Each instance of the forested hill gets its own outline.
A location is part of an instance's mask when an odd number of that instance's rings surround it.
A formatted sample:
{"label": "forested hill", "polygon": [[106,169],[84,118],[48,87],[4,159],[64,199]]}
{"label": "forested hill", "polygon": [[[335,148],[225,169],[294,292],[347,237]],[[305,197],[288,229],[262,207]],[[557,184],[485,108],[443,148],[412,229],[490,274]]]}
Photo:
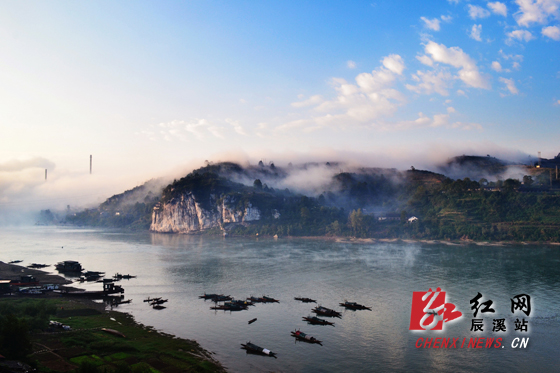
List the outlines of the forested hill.
{"label": "forested hill", "polygon": [[[336,163],[310,163],[296,166],[278,167],[272,163],[247,166],[227,162],[207,165],[165,186],[153,181],[110,198],[96,209],[90,209],[67,217],[67,221],[74,224],[151,230],[157,232],[199,233],[241,235],[316,236],[351,236],[356,237],[470,240],[560,241],[560,194],[556,180],[551,172],[530,167],[516,167],[518,178],[498,179],[510,165],[488,159],[490,172],[480,174],[489,176],[476,181],[466,178],[454,180],[442,174],[412,168],[406,171],[377,168],[352,168]],[[491,181],[491,172],[498,176],[496,181]],[[501,173],[496,167],[503,167]]]}

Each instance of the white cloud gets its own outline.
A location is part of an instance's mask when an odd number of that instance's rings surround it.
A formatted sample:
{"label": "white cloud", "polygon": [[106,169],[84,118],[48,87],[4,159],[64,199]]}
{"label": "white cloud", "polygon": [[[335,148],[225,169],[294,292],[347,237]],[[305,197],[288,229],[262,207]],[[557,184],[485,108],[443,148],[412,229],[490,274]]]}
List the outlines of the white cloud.
{"label": "white cloud", "polygon": [[419,83],[416,85],[406,84],[406,88],[418,94],[430,94],[437,93],[443,96],[448,96],[449,94],[448,89],[454,77],[448,71],[431,71],[427,72],[417,71],[417,73],[412,75],[412,79]]}
{"label": "white cloud", "polygon": [[491,65],[492,69],[497,72],[499,72],[503,71],[501,64],[497,61],[493,61]]}
{"label": "white cloud", "polygon": [[452,47],[448,48],[444,45],[430,41],[425,47],[426,53],[429,54],[434,61],[444,63],[460,69],[457,76],[466,84],[472,87],[479,88],[490,89],[490,84],[488,79],[481,75],[476,64],[469,55],[464,52],[460,47]]}
{"label": "white cloud", "polygon": [[558,11],[560,4],[560,0],[516,0],[515,2],[519,5],[519,9],[514,16],[519,26],[529,27],[533,23],[542,24],[546,24],[550,16],[558,17]]}
{"label": "white cloud", "polygon": [[384,67],[388,69],[394,73],[401,75],[403,70],[405,69],[405,65],[401,55],[391,54],[391,55],[384,57],[382,61]]}
{"label": "white cloud", "polygon": [[441,20],[447,23],[452,22],[450,21],[454,18],[451,16],[447,16],[443,15],[439,18],[443,19]]}
{"label": "white cloud", "polygon": [[490,2],[486,5],[489,6],[487,7],[491,9],[492,13],[504,16],[505,17],[507,17],[507,8],[505,4],[500,2]]}
{"label": "white cloud", "polygon": [[506,34],[508,37],[508,42],[510,42],[514,39],[527,42],[533,39],[534,39],[534,37],[530,31],[524,30],[515,30]]}
{"label": "white cloud", "polygon": [[322,96],[320,95],[314,95],[307,99],[307,100],[291,103],[291,106],[298,108],[316,105],[322,102],[323,100]]}
{"label": "white cloud", "polygon": [[511,94],[516,95],[519,93],[518,89],[516,88],[515,83],[513,80],[514,79],[508,79],[501,77],[500,76],[499,81],[505,84],[505,89],[507,89]]}
{"label": "white cloud", "polygon": [[520,64],[517,62],[513,62],[512,67],[515,70],[519,70],[520,68]]}
{"label": "white cloud", "polygon": [[560,28],[556,26],[549,26],[542,29],[542,35],[546,36],[554,40],[559,41],[560,41]]}
{"label": "white cloud", "polygon": [[432,67],[434,63],[433,64],[433,60],[430,57],[426,55],[421,55],[423,56],[416,56],[416,60],[417,59],[423,64]]}
{"label": "white cloud", "polygon": [[477,41],[482,41],[481,37],[482,25],[476,25],[476,24],[472,26],[471,31],[469,36],[473,39]]}
{"label": "white cloud", "polygon": [[421,19],[424,23],[424,26],[429,29],[436,31],[440,31],[440,20],[436,18],[430,20],[425,17],[421,17]]}
{"label": "white cloud", "polygon": [[347,60],[347,67],[351,69],[355,69],[356,67],[356,63],[353,61],[349,60],[348,62]]}
{"label": "white cloud", "polygon": [[523,61],[523,56],[521,55],[512,55],[514,54],[508,55],[503,52],[503,50],[499,50],[499,53],[502,57],[503,58],[507,60],[511,60],[509,59],[516,61]]}
{"label": "white cloud", "polygon": [[457,90],[457,91],[456,93],[461,96],[467,97],[465,92],[462,90]]}
{"label": "white cloud", "polygon": [[452,107],[448,107],[447,110],[448,113],[454,113],[457,111]]}
{"label": "white cloud", "polygon": [[449,3],[458,4],[460,1],[461,0],[448,0]]}
{"label": "white cloud", "polygon": [[560,105],[560,100],[558,100],[557,103],[557,105]]}
{"label": "white cloud", "polygon": [[[355,124],[362,125],[378,125],[375,121],[393,114],[398,106],[403,104],[406,100],[405,96],[399,91],[392,87],[398,76],[402,75],[405,65],[401,56],[394,54],[382,58],[381,66],[369,73],[361,73],[356,76],[354,84],[340,78],[332,78],[331,83],[337,94],[335,98],[326,101],[319,95],[313,96],[307,100],[292,104],[299,107],[314,106],[310,117],[291,121],[276,127],[277,132],[298,128],[302,131],[313,131],[328,126],[346,126]],[[321,113],[318,117],[315,113]]]}
{"label": "white cloud", "polygon": [[490,16],[490,12],[487,10],[479,6],[474,6],[470,4],[468,6],[469,9],[468,12],[471,19],[475,20],[479,18],[485,18]]}
{"label": "white cloud", "polygon": [[224,121],[229,124],[234,128],[235,132],[241,135],[246,136],[247,136],[247,134],[244,129],[240,124],[238,120],[237,121],[229,118],[228,118]]}

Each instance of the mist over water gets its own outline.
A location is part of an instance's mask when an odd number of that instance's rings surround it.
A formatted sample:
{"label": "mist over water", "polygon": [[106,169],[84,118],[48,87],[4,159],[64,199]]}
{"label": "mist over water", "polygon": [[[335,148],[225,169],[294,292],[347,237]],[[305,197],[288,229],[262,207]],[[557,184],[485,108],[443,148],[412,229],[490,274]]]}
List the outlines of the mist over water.
{"label": "mist over water", "polygon": [[[559,306],[560,256],[557,247],[537,246],[454,246],[413,243],[349,243],[317,240],[222,238],[45,227],[1,229],[2,261],[24,259],[24,265],[34,262],[52,264],[62,260],[79,260],[87,270],[104,271],[110,276],[116,272],[137,275],[136,279],[122,282],[126,299],[133,299],[132,304],[119,306],[119,310],[132,313],[138,321],[184,338],[196,339],[232,372],[322,372],[417,371],[421,370],[448,371],[554,371],[560,362],[557,352],[560,342]],[[443,332],[410,332],[409,328],[412,293],[440,287],[447,292],[446,301],[455,304],[464,317],[445,325]],[[481,338],[503,337],[504,349],[417,349],[414,345],[419,337]],[[240,312],[210,311],[211,302],[198,299],[204,292],[228,294],[240,299],[252,296],[268,295],[280,300],[280,304],[261,304]],[[311,297],[323,306],[342,311],[342,319],[334,318],[335,327],[306,325],[301,318],[310,315],[313,306],[295,301],[296,296]],[[528,334],[513,331],[516,316],[510,313],[510,298],[521,293],[529,294],[533,302]],[[483,316],[487,328],[480,334],[470,332],[472,315],[469,302],[479,292],[494,302],[495,314]],[[278,359],[246,354],[239,346],[247,340],[278,353]],[[289,331],[299,329],[323,341],[323,346],[295,342]],[[155,311],[141,301],[149,296],[168,298],[167,309]],[[346,311],[337,304],[346,300],[372,306],[373,311]],[[507,333],[491,332],[493,318],[506,318]],[[511,349],[511,341],[516,337],[530,337],[528,349]],[[86,284],[83,288],[96,289],[100,284]],[[254,318],[259,319],[249,326],[246,321]]]}

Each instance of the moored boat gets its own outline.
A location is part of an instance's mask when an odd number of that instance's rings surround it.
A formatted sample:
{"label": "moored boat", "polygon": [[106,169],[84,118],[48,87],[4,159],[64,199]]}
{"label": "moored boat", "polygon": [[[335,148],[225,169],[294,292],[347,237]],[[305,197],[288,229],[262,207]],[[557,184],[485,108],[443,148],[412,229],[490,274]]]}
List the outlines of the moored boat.
{"label": "moored boat", "polygon": [[55,267],[59,272],[68,273],[78,273],[82,272],[83,269],[80,263],[76,261],[64,261],[56,264]]}
{"label": "moored boat", "polygon": [[293,299],[300,301],[304,303],[316,303],[316,300],[310,298],[302,297],[296,297]]}
{"label": "moored boat", "polygon": [[303,317],[302,319],[310,324],[315,325],[329,325],[336,326],[334,325],[335,323],[334,322],[330,322],[326,320],[324,320],[314,316],[313,317],[309,316],[307,317]]}
{"label": "moored boat", "polygon": [[291,335],[297,339],[305,342],[314,344],[318,344],[322,346],[322,341],[319,340],[314,337],[310,336],[305,333],[300,331],[301,330],[297,330],[292,332],[291,331]]}
{"label": "moored boat", "polygon": [[348,309],[357,310],[372,310],[371,307],[368,307],[361,304],[359,304],[355,302],[350,302],[346,301],[343,303],[339,303],[340,305]]}
{"label": "moored boat", "polygon": [[241,344],[241,348],[246,350],[249,353],[264,355],[269,356],[276,358],[276,353],[273,352],[269,350],[256,345],[250,342],[245,343],[247,344]]}
{"label": "moored boat", "polygon": [[318,306],[313,309],[312,312],[316,313],[317,315],[329,317],[336,317],[341,318],[341,313],[337,311],[336,311],[322,306]]}

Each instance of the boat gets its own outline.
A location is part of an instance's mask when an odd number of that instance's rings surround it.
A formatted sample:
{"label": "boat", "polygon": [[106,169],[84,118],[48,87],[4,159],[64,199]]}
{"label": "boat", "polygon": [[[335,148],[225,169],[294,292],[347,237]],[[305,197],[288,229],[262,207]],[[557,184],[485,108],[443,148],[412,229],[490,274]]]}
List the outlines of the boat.
{"label": "boat", "polygon": [[116,273],[113,277],[114,280],[129,279],[134,278],[138,277],[133,275],[128,274],[124,275],[119,273]]}
{"label": "boat", "polygon": [[264,299],[262,298],[261,298],[250,296],[249,298],[245,298],[248,300],[254,303],[265,303]]}
{"label": "boat", "polygon": [[250,342],[245,343],[247,344],[241,344],[241,349],[244,349],[249,353],[264,355],[269,356],[276,358],[276,353],[273,352],[269,350],[256,345]]}
{"label": "boat", "polygon": [[208,299],[212,299],[218,296],[218,294],[208,294],[204,293],[204,294],[198,297],[201,299],[208,300]]}
{"label": "boat", "polygon": [[237,300],[233,299],[229,302],[239,304],[243,306],[255,306],[255,304],[253,302],[245,300]]}
{"label": "boat", "polygon": [[78,273],[82,272],[83,269],[80,263],[76,261],[64,261],[56,264],[55,267],[59,272],[68,273]]}
{"label": "boat", "polygon": [[299,331],[301,330],[297,330],[292,332],[290,334],[298,340],[313,344],[318,344],[322,346],[322,341],[319,340],[313,337],[306,334],[306,333]]}
{"label": "boat", "polygon": [[152,308],[157,310],[161,310],[166,308],[167,307],[157,304],[155,305],[153,305]]}
{"label": "boat", "polygon": [[54,291],[67,296],[85,297],[96,298],[103,298],[115,294],[124,293],[124,289],[120,286],[116,285],[112,282],[104,281],[103,284],[103,290],[99,291],[69,291],[65,290],[59,291]]}
{"label": "boat", "polygon": [[110,334],[124,338],[126,338],[126,336],[122,333],[116,330],[107,328],[101,328],[100,330]]}
{"label": "boat", "polygon": [[143,302],[152,302],[157,300],[161,300],[162,299],[161,297],[153,298],[148,297],[147,299],[143,300]]}
{"label": "boat", "polygon": [[336,326],[334,325],[335,323],[334,322],[330,322],[326,320],[324,320],[314,316],[313,317],[309,316],[307,317],[303,317],[302,319],[310,324],[315,325],[329,325]]}
{"label": "boat", "polygon": [[300,297],[296,297],[293,299],[300,301],[304,303],[317,303],[315,302],[317,301],[310,298]]}
{"label": "boat", "polygon": [[318,315],[328,317],[336,317],[341,318],[341,313],[337,311],[324,307],[320,306],[313,308],[312,312],[316,313]]}
{"label": "boat", "polygon": [[162,298],[154,300],[151,303],[150,301],[150,305],[160,305],[164,303],[168,302],[168,299],[160,299]]}
{"label": "boat", "polygon": [[359,304],[355,302],[350,302],[346,301],[343,303],[339,303],[340,305],[348,309],[357,310],[372,310],[371,307],[369,307]]}
{"label": "boat", "polygon": [[210,309],[217,310],[232,311],[236,311],[247,310],[249,306],[238,303],[232,302],[227,302],[222,305],[216,305],[212,307],[210,307]]}
{"label": "boat", "polygon": [[263,303],[279,303],[279,301],[278,300],[271,297],[268,297],[263,295],[262,297],[263,301]]}
{"label": "boat", "polygon": [[210,300],[217,303],[218,302],[230,301],[233,299],[230,295],[226,296],[223,294],[206,294],[206,293],[203,295],[198,297],[201,299],[208,300]]}
{"label": "boat", "polygon": [[15,264],[23,262],[23,260],[14,260],[12,261],[11,261],[7,264]]}
{"label": "boat", "polygon": [[248,324],[251,324],[255,322],[256,320],[257,322],[257,318],[255,318],[250,320],[249,319]]}
{"label": "boat", "polygon": [[49,266],[51,265],[45,264],[32,263],[32,264],[27,266],[28,268],[35,269],[39,269],[44,268]]}

